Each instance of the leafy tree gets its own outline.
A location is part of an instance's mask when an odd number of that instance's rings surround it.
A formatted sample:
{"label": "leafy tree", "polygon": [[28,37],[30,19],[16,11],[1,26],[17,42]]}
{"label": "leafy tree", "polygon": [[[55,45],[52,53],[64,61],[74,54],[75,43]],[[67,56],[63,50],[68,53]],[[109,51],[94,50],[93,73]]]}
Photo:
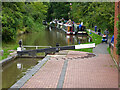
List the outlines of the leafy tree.
{"label": "leafy tree", "polygon": [[[56,18],[61,19],[62,17],[66,19],[72,18],[75,22],[79,22],[83,21],[85,25],[89,27],[94,27],[92,26],[97,25],[99,29],[100,28],[104,29],[108,28],[110,32],[113,32],[114,24],[114,3],[110,2],[103,2],[105,3],[97,2],[88,2],[72,3],[72,7],[69,2],[53,2],[49,3],[45,2],[7,2],[3,2],[2,5],[2,35],[3,41],[9,41],[15,39],[16,33],[19,31],[26,30],[29,32],[35,31],[39,31],[42,23],[42,20],[45,19],[48,21],[52,21],[51,20]],[[70,16],[69,18],[69,14],[70,12]]]}
{"label": "leafy tree", "polygon": [[16,5],[20,5],[24,3],[19,3],[21,4],[17,3],[8,3],[10,2],[6,3],[4,2],[2,5],[2,28],[3,26],[2,31],[2,37],[3,41],[9,41],[15,39],[15,36],[18,28],[21,28],[20,22],[21,23],[20,19],[22,18],[22,13],[20,11],[19,7]]}
{"label": "leafy tree", "polygon": [[59,19],[63,18],[68,19],[68,13],[70,10],[70,6],[68,2],[52,2],[48,4],[48,8],[47,21],[51,21],[51,20],[56,18]]}
{"label": "leafy tree", "polygon": [[105,30],[107,27],[112,34],[114,30],[114,3],[110,2],[84,2],[86,3],[81,2],[79,3],[73,3],[71,13],[73,17],[73,19],[75,22],[79,22],[83,21],[85,25],[89,27],[89,28],[92,27],[92,29],[94,25],[96,25],[103,30]]}
{"label": "leafy tree", "polygon": [[25,27],[28,32],[41,30],[39,28],[42,23],[42,20],[46,18],[47,11],[48,7],[47,5],[41,2],[37,3],[39,2],[25,2],[27,3],[23,2],[3,2],[2,5],[2,28],[3,26],[2,31],[2,35],[3,41],[7,42],[8,41],[15,39],[16,35],[16,34],[18,31],[19,29],[20,31],[24,30]]}
{"label": "leafy tree", "polygon": [[[120,56],[120,21],[119,21],[118,22],[118,30],[117,43],[116,47],[117,45],[117,51]],[[120,15],[119,16],[118,15],[119,19],[120,20]]]}

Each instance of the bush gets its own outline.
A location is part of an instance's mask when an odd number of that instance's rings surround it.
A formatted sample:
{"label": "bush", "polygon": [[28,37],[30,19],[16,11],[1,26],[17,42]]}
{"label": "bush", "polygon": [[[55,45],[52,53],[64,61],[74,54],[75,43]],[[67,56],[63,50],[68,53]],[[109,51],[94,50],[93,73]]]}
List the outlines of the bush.
{"label": "bush", "polygon": [[16,31],[14,28],[5,28],[4,26],[2,33],[2,40],[5,42],[10,41],[14,39],[15,39]]}
{"label": "bush", "polygon": [[10,41],[15,40],[16,34],[17,32],[27,30],[27,32],[31,32],[36,30],[39,31],[42,23],[42,20],[46,18],[47,9],[47,5],[46,5],[41,2],[37,3],[39,2],[32,2],[28,3],[24,2],[3,2],[2,5],[2,39],[5,43],[6,42]]}
{"label": "bush", "polygon": [[[119,21],[118,22],[118,32],[117,43],[116,47],[117,45],[117,52],[120,56],[120,21]],[[120,20],[120,15],[119,16],[118,15],[119,19]]]}

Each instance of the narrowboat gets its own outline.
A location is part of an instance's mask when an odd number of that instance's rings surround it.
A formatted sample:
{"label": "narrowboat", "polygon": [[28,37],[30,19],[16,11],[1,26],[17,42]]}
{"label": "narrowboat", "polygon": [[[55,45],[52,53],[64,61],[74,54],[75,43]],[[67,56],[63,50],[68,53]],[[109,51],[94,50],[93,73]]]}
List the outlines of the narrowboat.
{"label": "narrowboat", "polygon": [[68,24],[64,24],[62,30],[68,35],[75,35],[76,33],[73,26]]}
{"label": "narrowboat", "polygon": [[78,25],[78,29],[77,34],[80,35],[78,34],[82,35],[86,35],[87,33],[86,28],[83,24],[80,29]]}

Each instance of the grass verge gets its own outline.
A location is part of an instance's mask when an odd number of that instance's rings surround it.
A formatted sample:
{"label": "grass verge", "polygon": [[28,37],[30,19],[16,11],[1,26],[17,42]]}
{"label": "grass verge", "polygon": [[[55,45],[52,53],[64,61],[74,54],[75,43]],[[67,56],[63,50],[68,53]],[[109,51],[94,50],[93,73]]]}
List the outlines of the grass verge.
{"label": "grass verge", "polygon": [[80,51],[93,53],[93,49],[91,48],[87,48],[89,49],[77,49],[73,51]]}
{"label": "grass verge", "polygon": [[[1,59],[0,60],[2,60],[6,58],[11,54],[9,53],[13,53],[16,49],[17,51],[18,44],[13,43],[15,44],[7,43],[2,43],[3,55]],[[10,52],[10,50],[11,50],[11,51]]]}
{"label": "grass verge", "polygon": [[[92,42],[89,43],[95,43],[95,45],[96,45],[100,44],[102,40],[101,41],[102,37],[103,36],[97,35],[99,34],[91,33],[87,32],[90,37],[92,38]],[[81,51],[93,53],[93,48],[86,48],[88,49],[83,49],[73,50],[76,51]]]}
{"label": "grass verge", "polygon": [[107,50],[109,53],[110,55],[111,53],[110,48],[108,46]]}

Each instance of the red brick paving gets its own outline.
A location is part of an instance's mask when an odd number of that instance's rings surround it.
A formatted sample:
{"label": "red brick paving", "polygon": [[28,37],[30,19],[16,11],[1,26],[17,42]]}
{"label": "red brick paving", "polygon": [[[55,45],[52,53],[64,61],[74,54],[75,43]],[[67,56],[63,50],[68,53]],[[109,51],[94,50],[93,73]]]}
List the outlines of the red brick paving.
{"label": "red brick paving", "polygon": [[64,61],[63,60],[57,61],[59,60],[52,60],[48,61],[35,75],[21,88],[56,88],[57,86],[57,85],[59,78],[62,68]]}
{"label": "red brick paving", "polygon": [[64,83],[63,88],[117,88],[118,86],[118,72],[115,65],[110,56],[111,55],[106,55],[100,54],[96,57],[94,57],[87,59],[83,59],[70,60],[68,61],[68,65],[66,73],[66,75]]}
{"label": "red brick paving", "polygon": [[[87,55],[87,52],[83,52],[79,51],[79,53],[76,53],[76,51],[72,51],[68,52],[68,53],[66,57],[69,58],[77,58],[78,57],[79,58]],[[77,52],[78,52],[78,51],[77,50]]]}
{"label": "red brick paving", "polygon": [[[118,71],[114,63],[109,54],[98,54],[96,57],[88,58],[83,59],[79,58],[80,57],[84,55],[87,55],[87,53],[82,53],[78,51],[70,51],[66,57],[51,57],[49,61],[31,78],[22,88],[56,88],[58,83],[58,82],[61,72],[64,63],[64,59],[67,59],[68,59],[68,60],[68,64],[65,77],[64,84],[63,83],[63,88],[118,88]],[[70,57],[73,59],[69,59],[68,58],[69,56]],[[73,58],[74,57],[78,57],[78,58]]]}

